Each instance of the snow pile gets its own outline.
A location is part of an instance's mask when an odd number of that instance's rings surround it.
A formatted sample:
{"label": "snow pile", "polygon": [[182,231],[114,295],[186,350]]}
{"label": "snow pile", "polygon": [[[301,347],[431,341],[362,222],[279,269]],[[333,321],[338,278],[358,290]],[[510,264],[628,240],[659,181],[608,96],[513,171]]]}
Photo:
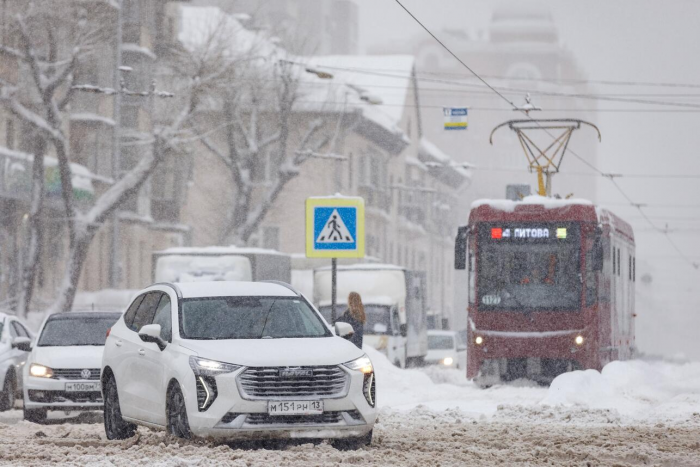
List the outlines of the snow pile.
{"label": "snow pile", "polygon": [[[368,346],[362,348],[371,359],[375,370],[377,381],[377,397],[378,407],[385,413],[405,412],[417,409],[441,412],[459,410],[463,416],[474,418],[489,417],[496,414],[501,404],[536,406],[546,394],[546,389],[539,387],[518,387],[521,385],[506,385],[483,390],[464,377],[460,377],[457,370],[444,370],[444,376],[438,376],[440,370],[436,368],[416,369],[401,369],[395,366],[380,352]],[[441,384],[434,381],[450,381],[451,384]]]}
{"label": "snow pile", "polygon": [[594,204],[589,200],[572,198],[570,199],[561,199],[545,197],[538,195],[525,196],[521,201],[516,201],[501,199],[482,199],[474,201],[471,205],[472,210],[481,206],[488,206],[492,208],[506,212],[514,212],[516,207],[526,205],[541,205],[546,209],[552,209],[565,207],[573,205],[582,205],[591,206]]}
{"label": "snow pile", "polygon": [[614,361],[605,366],[600,373],[594,370],[576,371],[558,376],[552,383],[546,397],[542,400],[542,405],[614,410],[624,417],[635,419],[647,418],[662,421],[681,421],[693,418],[693,414],[700,413],[700,363],[675,364],[661,361],[637,361]]}

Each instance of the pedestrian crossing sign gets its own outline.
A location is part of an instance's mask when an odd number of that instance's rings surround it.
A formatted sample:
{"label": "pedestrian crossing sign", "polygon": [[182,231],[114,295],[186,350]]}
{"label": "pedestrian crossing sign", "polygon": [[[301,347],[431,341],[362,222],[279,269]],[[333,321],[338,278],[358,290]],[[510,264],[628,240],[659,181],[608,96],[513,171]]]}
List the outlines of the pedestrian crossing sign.
{"label": "pedestrian crossing sign", "polygon": [[330,197],[315,197],[306,199],[306,256],[321,258],[359,258],[364,257],[364,200],[359,197],[351,197],[334,196]]}

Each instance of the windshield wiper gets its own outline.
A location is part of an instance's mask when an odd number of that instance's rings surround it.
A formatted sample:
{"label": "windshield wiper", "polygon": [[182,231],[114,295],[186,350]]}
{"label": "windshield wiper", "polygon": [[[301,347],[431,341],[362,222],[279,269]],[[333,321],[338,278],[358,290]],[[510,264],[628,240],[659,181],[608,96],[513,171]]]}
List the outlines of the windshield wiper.
{"label": "windshield wiper", "polygon": [[267,335],[268,336],[263,336],[259,338],[261,339],[275,339],[275,337]]}
{"label": "windshield wiper", "polygon": [[266,315],[264,324],[262,329],[260,338],[272,338],[269,336],[263,337],[263,334],[268,324],[269,317],[272,309],[276,303],[277,301],[278,300],[274,300],[267,312]]}

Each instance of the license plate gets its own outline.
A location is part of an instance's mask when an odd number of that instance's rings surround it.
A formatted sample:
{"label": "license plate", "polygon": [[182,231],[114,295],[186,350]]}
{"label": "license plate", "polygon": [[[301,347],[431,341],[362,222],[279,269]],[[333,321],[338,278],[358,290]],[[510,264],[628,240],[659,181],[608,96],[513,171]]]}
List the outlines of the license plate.
{"label": "license plate", "polygon": [[323,401],[270,401],[268,404],[268,414],[272,416],[277,415],[314,415],[323,413]]}
{"label": "license plate", "polygon": [[65,392],[85,392],[100,391],[100,383],[98,382],[83,383],[79,382],[72,383],[65,383]]}

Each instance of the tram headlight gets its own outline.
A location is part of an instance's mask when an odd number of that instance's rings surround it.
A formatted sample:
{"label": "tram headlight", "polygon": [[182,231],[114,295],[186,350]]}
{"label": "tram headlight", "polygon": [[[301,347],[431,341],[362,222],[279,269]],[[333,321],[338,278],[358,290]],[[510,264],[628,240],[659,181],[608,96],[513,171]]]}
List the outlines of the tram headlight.
{"label": "tram headlight", "polygon": [[575,339],[575,344],[579,346],[583,345],[584,341],[584,337],[580,335],[577,335]]}
{"label": "tram headlight", "polygon": [[475,339],[475,344],[478,345],[482,345],[484,340],[483,337],[479,336],[478,335]]}

